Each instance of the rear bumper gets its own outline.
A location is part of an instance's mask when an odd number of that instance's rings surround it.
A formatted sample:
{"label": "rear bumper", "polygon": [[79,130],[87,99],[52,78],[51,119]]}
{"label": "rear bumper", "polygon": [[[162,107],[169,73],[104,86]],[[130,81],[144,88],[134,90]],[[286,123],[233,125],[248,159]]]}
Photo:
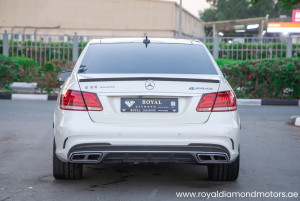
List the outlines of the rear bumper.
{"label": "rear bumper", "polygon": [[218,163],[228,163],[230,158],[230,152],[224,147],[219,145],[199,144],[191,144],[187,146],[116,146],[105,144],[79,144],[71,148],[68,153],[68,158],[70,162],[77,163],[129,163],[152,162],[156,163],[163,162],[188,163],[199,163],[203,164]]}
{"label": "rear bumper", "polygon": [[[181,161],[172,159],[172,154],[178,154],[187,158],[193,158],[195,162],[199,163],[196,153],[212,153],[203,147],[192,148],[194,144],[203,145],[213,145],[214,148],[222,146],[226,149],[221,153],[227,153],[229,163],[234,161],[239,154],[240,130],[240,123],[237,111],[227,112],[219,112],[211,113],[209,120],[203,124],[178,124],[170,125],[163,122],[159,125],[147,125],[147,121],[144,125],[130,124],[118,124],[96,123],[91,120],[87,112],[83,111],[63,111],[57,108],[54,121],[54,131],[56,146],[56,155],[61,161],[70,162],[70,154],[75,152],[75,147],[79,151],[96,151],[102,153],[101,161],[106,162],[112,154],[111,153],[124,155],[119,157],[121,163],[126,157],[130,159],[132,155],[140,155],[136,153],[147,155],[155,161],[162,154],[165,159],[175,162]],[[96,148],[82,148],[87,144],[97,144]],[[144,159],[146,156],[136,156]],[[130,153],[130,157],[125,155]],[[181,150],[177,150],[180,146]],[[139,148],[143,147],[143,149],[136,149]]]}

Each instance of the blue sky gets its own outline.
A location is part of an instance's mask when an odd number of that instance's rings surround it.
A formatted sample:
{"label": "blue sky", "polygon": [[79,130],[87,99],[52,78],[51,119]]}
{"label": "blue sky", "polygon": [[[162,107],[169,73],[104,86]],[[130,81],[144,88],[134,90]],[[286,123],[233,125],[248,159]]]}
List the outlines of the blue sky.
{"label": "blue sky", "polygon": [[[183,7],[194,15],[198,17],[199,16],[198,13],[199,10],[203,11],[204,9],[209,7],[209,4],[205,1],[207,0],[183,0]],[[179,5],[180,0],[163,0],[166,1],[174,1],[178,3]]]}

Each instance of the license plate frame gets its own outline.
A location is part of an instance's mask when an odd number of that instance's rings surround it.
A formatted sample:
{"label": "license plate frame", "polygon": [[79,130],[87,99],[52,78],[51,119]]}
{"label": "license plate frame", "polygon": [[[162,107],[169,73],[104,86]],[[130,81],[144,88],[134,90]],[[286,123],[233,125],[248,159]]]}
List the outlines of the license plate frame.
{"label": "license plate frame", "polygon": [[167,113],[177,113],[178,111],[178,98],[121,98],[121,102],[120,107],[121,112],[142,112]]}

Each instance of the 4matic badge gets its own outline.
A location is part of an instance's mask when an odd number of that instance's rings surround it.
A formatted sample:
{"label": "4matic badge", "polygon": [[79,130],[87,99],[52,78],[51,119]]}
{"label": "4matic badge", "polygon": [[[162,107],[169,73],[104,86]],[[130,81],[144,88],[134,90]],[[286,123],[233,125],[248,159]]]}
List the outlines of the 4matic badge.
{"label": "4matic badge", "polygon": [[190,87],[189,90],[213,90],[213,88],[209,87]]}

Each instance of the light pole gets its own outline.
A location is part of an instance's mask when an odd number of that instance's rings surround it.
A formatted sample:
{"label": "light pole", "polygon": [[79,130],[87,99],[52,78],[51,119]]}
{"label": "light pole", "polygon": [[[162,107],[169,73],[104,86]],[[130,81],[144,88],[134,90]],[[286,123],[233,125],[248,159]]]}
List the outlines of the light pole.
{"label": "light pole", "polygon": [[182,0],[180,0],[180,5],[179,20],[179,26],[178,37],[181,38],[182,36]]}

